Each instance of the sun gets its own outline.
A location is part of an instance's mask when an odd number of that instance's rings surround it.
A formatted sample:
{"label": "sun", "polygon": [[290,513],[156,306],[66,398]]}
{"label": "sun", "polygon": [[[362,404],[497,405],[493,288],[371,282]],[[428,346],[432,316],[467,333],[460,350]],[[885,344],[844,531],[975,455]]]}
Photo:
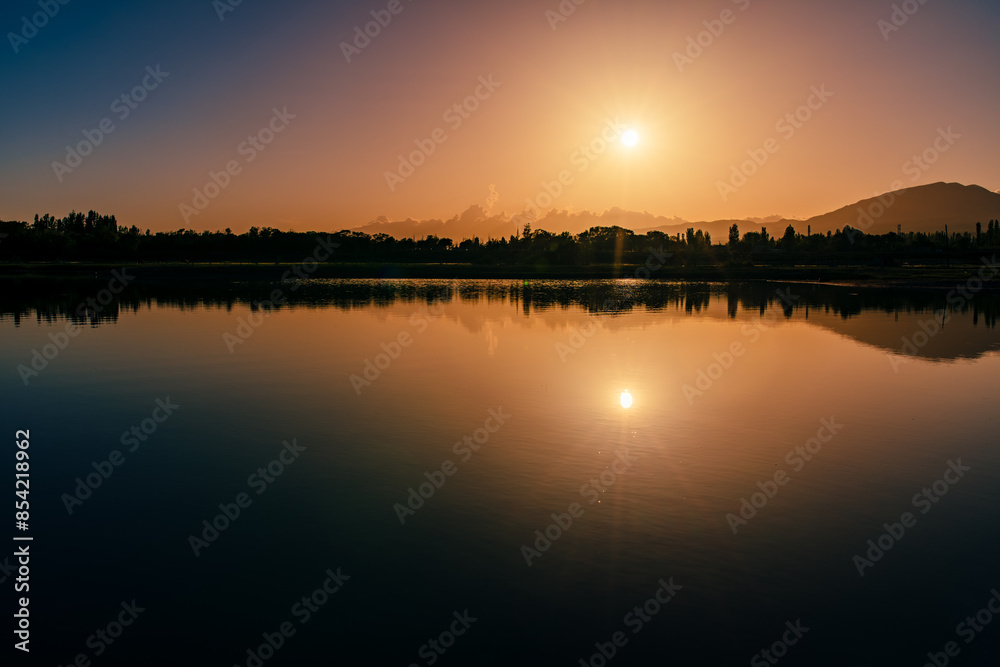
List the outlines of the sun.
{"label": "sun", "polygon": [[621,140],[624,145],[628,147],[632,147],[636,146],[639,142],[640,137],[637,131],[633,129],[628,129],[621,135]]}

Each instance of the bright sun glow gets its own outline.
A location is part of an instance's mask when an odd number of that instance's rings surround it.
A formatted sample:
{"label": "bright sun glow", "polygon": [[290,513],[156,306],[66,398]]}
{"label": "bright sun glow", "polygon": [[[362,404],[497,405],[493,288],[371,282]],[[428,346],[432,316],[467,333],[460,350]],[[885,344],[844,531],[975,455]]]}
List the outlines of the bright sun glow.
{"label": "bright sun glow", "polygon": [[629,129],[622,134],[621,140],[624,145],[630,147],[636,146],[639,142],[639,137],[638,132],[633,129]]}
{"label": "bright sun glow", "polygon": [[626,409],[631,407],[633,400],[631,395],[627,389],[621,393],[620,398],[621,406]]}

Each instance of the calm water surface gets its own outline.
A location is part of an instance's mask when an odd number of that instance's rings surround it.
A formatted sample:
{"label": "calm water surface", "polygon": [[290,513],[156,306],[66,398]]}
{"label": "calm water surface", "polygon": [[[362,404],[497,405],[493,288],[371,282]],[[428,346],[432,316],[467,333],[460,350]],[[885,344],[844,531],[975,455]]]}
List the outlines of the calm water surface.
{"label": "calm water surface", "polygon": [[[108,282],[12,283],[0,301],[3,420],[7,434],[30,428],[33,658],[69,665],[81,652],[96,664],[145,664],[154,658],[177,664],[253,665],[266,633],[281,648],[262,651],[265,665],[604,665],[922,665],[955,641],[954,665],[996,665],[1000,628],[987,606],[1000,583],[1000,457],[997,452],[1000,297],[947,300],[947,294],[771,284],[697,286],[633,282],[345,281],[207,286],[132,285],[98,313],[76,310]],[[133,600],[144,610],[116,639],[96,636]],[[279,289],[279,308],[255,305]],[[59,337],[74,322],[82,327],[72,339]],[[14,599],[13,573],[0,586]]]}

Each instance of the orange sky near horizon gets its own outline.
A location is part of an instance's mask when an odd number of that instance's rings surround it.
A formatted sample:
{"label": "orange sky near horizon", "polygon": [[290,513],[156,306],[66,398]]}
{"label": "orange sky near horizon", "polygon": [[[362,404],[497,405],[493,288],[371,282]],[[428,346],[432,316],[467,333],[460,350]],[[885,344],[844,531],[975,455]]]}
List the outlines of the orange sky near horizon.
{"label": "orange sky near horizon", "polygon": [[[251,226],[328,231],[357,227],[375,218],[447,219],[476,204],[512,215],[530,207],[601,211],[616,207],[695,221],[775,215],[805,219],[890,189],[943,181],[1000,188],[1000,136],[996,128],[999,7],[969,0],[925,4],[894,24],[892,3],[736,0],[672,3],[645,1],[562,3],[574,11],[563,17],[559,2],[472,3],[380,0],[361,4],[296,2],[277,8],[243,4],[220,20],[214,11],[145,8],[118,13],[67,5],[64,16],[0,65],[0,72],[24,92],[18,104],[4,110],[9,131],[0,142],[0,218],[29,220],[36,213],[94,209],[117,215],[120,223],[158,231],[181,228],[244,231]],[[111,101],[133,90],[158,63],[168,73],[124,119]],[[66,150],[86,143],[106,117],[115,125],[76,167]],[[386,17],[363,48],[348,46],[367,23]],[[73,17],[90,11],[87,34],[68,33]],[[638,145],[627,147],[617,137],[626,126],[638,132]],[[4,10],[5,25],[17,25],[21,7]],[[131,29],[115,47],[104,42]]]}

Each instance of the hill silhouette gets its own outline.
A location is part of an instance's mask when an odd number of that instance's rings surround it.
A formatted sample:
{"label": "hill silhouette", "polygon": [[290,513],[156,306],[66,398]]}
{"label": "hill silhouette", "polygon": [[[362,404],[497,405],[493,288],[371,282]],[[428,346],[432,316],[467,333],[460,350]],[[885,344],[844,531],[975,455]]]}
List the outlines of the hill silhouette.
{"label": "hill silhouette", "polygon": [[391,221],[382,217],[351,230],[373,235],[381,233],[397,238],[422,238],[432,235],[457,241],[478,237],[484,241],[491,238],[505,238],[518,233],[525,222],[530,222],[534,230],[543,229],[554,234],[565,232],[578,234],[596,226],[606,227],[617,226],[642,234],[657,230],[673,237],[692,227],[709,233],[716,239],[724,239],[731,225],[738,224],[741,233],[758,232],[766,226],[771,234],[780,233],[789,225],[804,234],[809,226],[814,234],[833,232],[848,226],[873,234],[895,233],[898,224],[906,232],[933,234],[948,225],[951,232],[974,232],[976,222],[985,223],[1000,216],[1000,194],[977,185],[939,182],[885,193],[844,206],[836,210],[803,220],[783,218],[777,215],[764,218],[730,219],[707,221],[694,221],[614,208],[602,212],[553,210],[538,219],[523,213],[508,216],[505,212],[493,213],[478,205],[471,206],[460,214],[446,220],[439,219]]}
{"label": "hill silhouette", "polygon": [[1000,195],[977,185],[938,182],[933,184],[908,188],[859,201],[832,212],[808,219],[804,223],[812,226],[814,232],[834,231],[848,225],[871,234],[883,234],[896,231],[900,224],[903,232],[931,233],[943,230],[946,224],[951,232],[974,232],[976,222],[985,222],[995,217],[1000,209]]}

